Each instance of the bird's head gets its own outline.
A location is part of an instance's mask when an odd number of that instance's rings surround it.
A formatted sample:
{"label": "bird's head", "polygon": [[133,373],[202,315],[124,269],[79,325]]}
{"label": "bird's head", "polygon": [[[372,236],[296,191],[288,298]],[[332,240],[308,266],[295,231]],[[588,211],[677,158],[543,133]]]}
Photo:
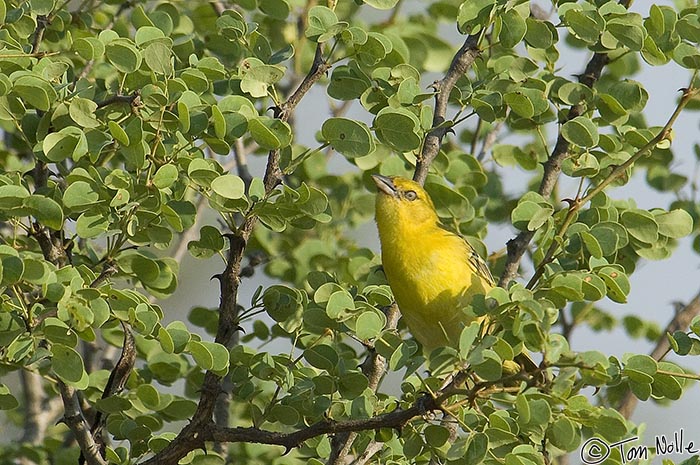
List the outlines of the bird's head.
{"label": "bird's head", "polygon": [[376,200],[376,219],[380,229],[386,226],[405,227],[433,226],[438,223],[438,217],[433,202],[423,187],[415,181],[396,176],[389,177],[380,175],[373,175],[372,177],[379,191]]}

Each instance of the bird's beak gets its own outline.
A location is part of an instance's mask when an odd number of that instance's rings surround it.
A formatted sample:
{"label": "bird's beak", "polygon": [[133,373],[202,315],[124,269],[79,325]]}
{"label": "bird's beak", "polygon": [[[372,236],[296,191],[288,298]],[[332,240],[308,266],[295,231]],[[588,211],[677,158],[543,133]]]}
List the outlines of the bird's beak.
{"label": "bird's beak", "polygon": [[388,177],[381,175],[372,175],[372,178],[377,186],[380,192],[388,195],[393,197],[397,195],[397,189],[392,180]]}

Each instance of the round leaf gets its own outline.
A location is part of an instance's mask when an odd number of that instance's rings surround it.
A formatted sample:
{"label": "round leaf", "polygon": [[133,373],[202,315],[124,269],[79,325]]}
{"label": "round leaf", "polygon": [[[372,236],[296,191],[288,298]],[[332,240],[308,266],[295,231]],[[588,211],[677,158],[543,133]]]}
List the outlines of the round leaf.
{"label": "round leaf", "polygon": [[375,150],[375,144],[369,129],[365,123],[344,118],[330,118],[324,122],[321,132],[324,139],[337,151],[349,158],[361,157],[367,155]]}
{"label": "round leaf", "polygon": [[217,194],[227,199],[238,199],[243,197],[245,193],[245,185],[243,181],[239,176],[228,174],[217,177],[211,183],[211,189]]}
{"label": "round leaf", "polygon": [[567,122],[562,126],[561,132],[564,138],[571,143],[583,147],[593,147],[597,145],[599,141],[598,129],[594,122],[583,116],[579,116]]}

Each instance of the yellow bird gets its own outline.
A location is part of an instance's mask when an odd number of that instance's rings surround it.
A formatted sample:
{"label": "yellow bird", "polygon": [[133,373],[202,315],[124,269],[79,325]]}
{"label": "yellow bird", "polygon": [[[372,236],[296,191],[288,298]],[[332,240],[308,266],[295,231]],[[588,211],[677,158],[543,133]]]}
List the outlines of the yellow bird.
{"label": "yellow bird", "polygon": [[467,313],[467,307],[475,295],[485,294],[496,285],[487,266],[472,247],[461,237],[441,227],[432,199],[419,183],[403,178],[372,175],[379,190],[376,200],[376,219],[381,246],[381,252],[384,271],[402,315],[410,331],[428,353],[436,348],[446,346],[457,347],[462,329],[478,319],[476,315]]}

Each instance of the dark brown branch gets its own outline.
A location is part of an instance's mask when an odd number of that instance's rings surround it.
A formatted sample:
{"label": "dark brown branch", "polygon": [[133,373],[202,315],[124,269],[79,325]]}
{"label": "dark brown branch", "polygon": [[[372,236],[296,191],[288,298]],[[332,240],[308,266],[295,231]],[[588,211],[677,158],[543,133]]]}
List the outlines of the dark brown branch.
{"label": "dark brown branch", "polygon": [[[120,320],[124,333],[122,351],[120,357],[111,372],[101,397],[103,399],[116,395],[123,390],[134,366],[136,359],[136,349],[134,337],[128,324]],[[92,437],[97,445],[100,455],[104,455],[105,444],[103,433],[104,427],[106,423],[107,416],[98,410],[93,421],[90,431]],[[85,464],[86,459],[84,453],[81,453],[79,460],[79,465]]]}
{"label": "dark brown branch", "polygon": [[[546,198],[550,196],[558,180],[562,164],[569,152],[570,144],[563,136],[560,130],[554,149],[548,159],[544,164],[544,170],[538,193]],[[507,246],[508,253],[504,271],[500,277],[498,285],[504,288],[517,274],[520,262],[534,235],[535,231],[522,231],[514,238],[508,241]],[[595,53],[587,65],[583,74],[579,76],[579,82],[590,88],[594,86],[600,77],[603,69],[609,61],[608,54]],[[565,121],[569,121],[583,114],[586,110],[586,103],[580,103],[570,107]]]}
{"label": "dark brown branch", "polygon": [[456,53],[443,79],[434,83],[435,93],[435,106],[433,115],[432,130],[426,135],[420,155],[418,159],[413,178],[417,182],[423,184],[427,176],[430,164],[439,153],[444,136],[449,132],[450,128],[442,125],[445,121],[448,103],[450,94],[458,79],[463,75],[474,62],[481,52],[478,47],[479,36],[469,35],[464,43]]}
{"label": "dark brown branch", "polygon": [[[237,297],[240,281],[241,264],[248,240],[257,222],[257,216],[249,213],[242,224],[234,233],[227,235],[230,245],[224,272],[217,276],[220,284],[219,324],[214,341],[228,347],[233,342],[239,328],[238,324]],[[157,454],[143,463],[151,465],[169,465],[177,462],[192,450],[203,447],[207,430],[229,429],[224,426],[218,426],[211,420],[220,395],[226,395],[222,385],[223,378],[211,372],[206,372],[201,389],[201,394],[197,409],[188,425],[184,427],[173,441]],[[285,122],[289,120],[300,101],[312,87],[331,67],[322,57],[322,44],[318,44],[312,67],[299,86],[286,101],[276,109],[276,117]],[[280,150],[274,150],[269,153],[263,182],[267,193],[271,192],[281,180],[282,173],[279,167]],[[206,440],[217,442],[227,442],[210,434]]]}
{"label": "dark brown branch", "polygon": [[[670,349],[670,345],[667,338],[667,334],[672,334],[677,331],[686,331],[695,316],[700,315],[700,292],[692,300],[674,315],[659,338],[656,345],[649,355],[658,361],[663,359]],[[629,419],[636,408],[638,401],[637,397],[630,391],[627,391],[624,396],[617,409],[623,417]]]}

